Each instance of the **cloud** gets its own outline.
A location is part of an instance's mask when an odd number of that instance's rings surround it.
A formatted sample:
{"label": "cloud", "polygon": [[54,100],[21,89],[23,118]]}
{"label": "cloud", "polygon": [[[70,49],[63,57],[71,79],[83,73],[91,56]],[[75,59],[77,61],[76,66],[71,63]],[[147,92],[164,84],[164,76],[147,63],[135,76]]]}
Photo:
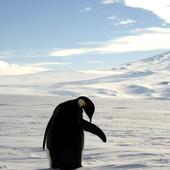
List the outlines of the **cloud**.
{"label": "cloud", "polygon": [[96,60],[91,60],[93,61],[89,61],[89,63],[94,64],[98,64],[102,63],[102,61]]}
{"label": "cloud", "polygon": [[43,66],[56,65],[68,65],[72,63],[64,62],[39,62],[41,63],[35,63],[30,65],[33,66]]}
{"label": "cloud", "polygon": [[154,28],[144,29],[137,32],[136,33],[135,35],[130,35],[123,37],[118,38],[113,40],[111,40],[105,43],[102,47],[96,48],[96,53],[102,54],[121,53],[129,52],[146,51],[155,50],[166,49],[170,49],[169,38],[170,40],[170,29],[156,28],[155,26]]}
{"label": "cloud", "polygon": [[92,46],[88,48],[81,48],[67,49],[57,50],[50,52],[49,53],[50,56],[73,56],[85,54],[104,54],[121,53],[130,52],[145,51],[158,50],[162,50],[162,49],[166,50],[170,49],[170,42],[169,44],[170,36],[170,29],[161,28],[157,27],[151,27],[153,28],[142,29],[132,30],[130,33],[133,35],[129,35],[122,37],[121,37],[114,39],[109,40],[102,43],[99,44],[101,45]]}
{"label": "cloud", "polygon": [[10,56],[16,55],[18,53],[15,51],[10,50],[8,51],[0,51],[0,57],[3,58]]}
{"label": "cloud", "polygon": [[80,42],[77,44],[84,46],[93,46],[102,44],[102,41],[88,41],[90,42],[86,41],[88,42]]}
{"label": "cloud", "polygon": [[109,16],[111,17],[107,17],[107,19],[112,20],[117,20],[117,17],[115,16]]}
{"label": "cloud", "polygon": [[126,20],[122,20],[117,23],[117,25],[125,25],[135,23],[137,21],[130,19],[124,19]]}
{"label": "cloud", "polygon": [[15,56],[21,56],[23,57],[34,56],[32,55],[37,56],[45,56],[47,52],[40,49],[35,49],[33,50],[14,50],[0,51],[0,56],[1,58],[5,58]]}
{"label": "cloud", "polygon": [[80,12],[87,12],[92,10],[92,8],[90,7],[85,7],[85,8],[80,10]]}
{"label": "cloud", "polygon": [[154,33],[157,34],[155,33],[165,34],[169,34],[170,33],[170,29],[163,28],[159,27],[149,27],[151,28],[141,29],[137,29],[129,31],[133,34],[135,33],[139,34],[150,33]]}
{"label": "cloud", "polygon": [[49,67],[48,66],[56,65],[58,66],[62,66],[71,64],[72,63],[64,62],[45,62],[35,63],[27,65],[21,65],[15,64],[11,64],[2,60],[0,60],[0,75],[20,75],[27,74],[36,73],[44,71],[49,71]]}
{"label": "cloud", "polygon": [[167,23],[170,23],[170,1],[168,0],[124,0],[125,4],[125,5],[136,8],[142,8],[146,10],[152,11],[154,14],[158,16],[162,19]]}
{"label": "cloud", "polygon": [[113,4],[118,2],[119,4],[120,0],[102,0],[101,3],[104,4]]}
{"label": "cloud", "polygon": [[49,56],[53,56],[64,57],[70,56],[79,55],[91,52],[94,50],[90,48],[74,48],[72,49],[61,49],[52,51],[48,53]]}
{"label": "cloud", "polygon": [[129,18],[125,19],[121,19],[115,16],[110,16],[112,17],[108,17],[107,19],[115,21],[115,24],[113,24],[117,26],[118,25],[124,25],[131,24],[137,22],[134,20]]}
{"label": "cloud", "polygon": [[32,65],[23,65],[11,64],[6,62],[2,60],[0,60],[0,75],[19,75],[26,74],[35,73],[43,71],[44,71],[48,70],[46,69],[45,68]]}

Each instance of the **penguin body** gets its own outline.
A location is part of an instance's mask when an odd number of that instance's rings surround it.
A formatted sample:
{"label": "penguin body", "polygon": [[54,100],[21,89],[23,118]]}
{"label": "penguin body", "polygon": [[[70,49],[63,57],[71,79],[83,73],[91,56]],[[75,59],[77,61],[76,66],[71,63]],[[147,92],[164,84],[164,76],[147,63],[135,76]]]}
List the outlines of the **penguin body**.
{"label": "penguin body", "polygon": [[46,128],[43,144],[43,150],[45,147],[45,142],[48,149],[50,158],[51,160],[51,168],[59,168],[65,170],[73,169],[78,168],[82,166],[82,153],[84,145],[84,130],[88,131],[99,136],[105,143],[106,139],[106,138],[103,132],[95,125],[83,119],[83,111],[84,109],[90,120],[91,120],[93,114],[95,109],[94,105],[91,101],[91,100],[85,97],[80,97],[78,98],[73,100],[67,101],[58,105],[54,111],[52,116]]}

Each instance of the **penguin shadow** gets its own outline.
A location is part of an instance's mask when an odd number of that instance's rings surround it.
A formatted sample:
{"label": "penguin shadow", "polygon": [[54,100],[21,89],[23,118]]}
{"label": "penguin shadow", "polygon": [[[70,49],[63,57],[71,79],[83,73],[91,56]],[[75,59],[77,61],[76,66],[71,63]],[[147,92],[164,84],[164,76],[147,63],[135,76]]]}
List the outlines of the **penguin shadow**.
{"label": "penguin shadow", "polygon": [[[34,169],[37,170],[54,170],[51,168],[46,168],[44,169]],[[56,170],[57,170],[57,169],[56,168]]]}
{"label": "penguin shadow", "polygon": [[61,170],[59,169],[48,168],[45,168],[41,169],[34,169],[37,170]]}
{"label": "penguin shadow", "polygon": [[[56,169],[50,168],[46,168],[44,169],[35,169],[38,170],[62,170],[60,169]],[[88,169],[84,168],[80,167],[82,168],[72,169],[75,170],[86,170]]]}
{"label": "penguin shadow", "polygon": [[[56,168],[57,169],[49,168],[44,168],[42,169],[34,169],[37,170],[60,170],[62,169],[58,169]],[[72,170],[89,170],[89,168],[81,167],[80,168],[74,169]]]}

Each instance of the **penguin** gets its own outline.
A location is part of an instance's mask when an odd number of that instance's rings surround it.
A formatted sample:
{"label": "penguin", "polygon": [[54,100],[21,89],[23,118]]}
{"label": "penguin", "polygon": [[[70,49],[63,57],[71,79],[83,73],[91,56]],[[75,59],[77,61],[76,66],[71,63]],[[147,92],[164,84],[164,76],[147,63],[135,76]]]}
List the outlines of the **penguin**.
{"label": "penguin", "polygon": [[[92,117],[95,110],[95,107],[92,101],[88,98],[84,96],[77,97],[78,98],[64,102],[58,105],[55,109],[52,116],[47,124],[44,136],[43,143],[43,150],[47,147],[49,154],[51,162],[50,163],[50,168],[58,168],[64,170],[69,170],[78,168],[82,166],[82,153],[84,146],[84,130],[92,133],[98,136],[104,142],[106,142],[106,137],[104,133],[100,128],[95,125],[91,123]],[[83,112],[84,110],[90,120],[90,122],[83,119]]]}

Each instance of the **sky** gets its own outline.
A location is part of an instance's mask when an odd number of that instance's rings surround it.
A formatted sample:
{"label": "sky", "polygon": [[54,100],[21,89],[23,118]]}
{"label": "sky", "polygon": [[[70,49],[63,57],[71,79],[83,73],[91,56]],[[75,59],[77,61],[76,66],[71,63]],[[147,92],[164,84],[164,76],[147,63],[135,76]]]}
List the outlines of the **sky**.
{"label": "sky", "polygon": [[119,66],[119,65],[166,52],[170,50],[170,0],[0,0],[0,75],[15,75],[31,73],[35,73],[43,71],[58,70],[62,71],[79,70],[108,69]]}

